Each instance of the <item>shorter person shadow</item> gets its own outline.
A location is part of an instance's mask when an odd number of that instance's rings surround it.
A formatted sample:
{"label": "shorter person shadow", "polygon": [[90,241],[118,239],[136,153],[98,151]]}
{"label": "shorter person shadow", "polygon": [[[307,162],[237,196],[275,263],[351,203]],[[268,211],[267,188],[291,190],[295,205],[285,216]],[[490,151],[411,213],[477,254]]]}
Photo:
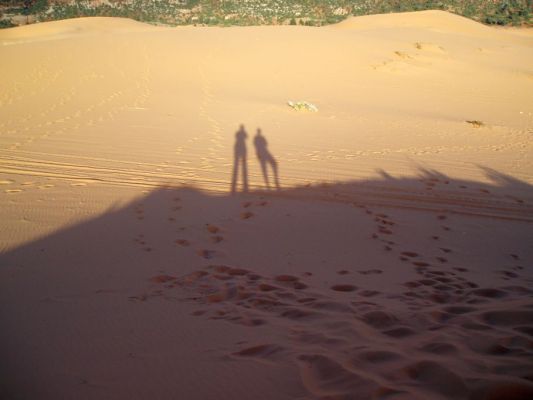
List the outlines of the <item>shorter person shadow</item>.
{"label": "shorter person shadow", "polygon": [[262,133],[260,128],[258,128],[256,135],[254,138],[254,144],[257,156],[260,163],[262,172],[267,189],[271,189],[267,167],[268,165],[272,170],[274,179],[274,183],[277,190],[281,189],[280,188],[278,170],[278,164],[277,162],[268,149],[268,144],[266,139]]}
{"label": "shorter person shadow", "polygon": [[[234,158],[231,187],[231,193],[235,193],[237,189],[239,177],[239,171],[242,175],[242,192],[248,192],[249,188],[246,139],[249,137],[243,124],[241,124],[238,131],[235,133]],[[257,157],[260,164],[262,173],[266,188],[269,190],[272,188],[269,177],[269,167],[272,171],[274,186],[278,191],[280,188],[278,163],[268,149],[268,143],[260,128],[258,128],[253,141]]]}

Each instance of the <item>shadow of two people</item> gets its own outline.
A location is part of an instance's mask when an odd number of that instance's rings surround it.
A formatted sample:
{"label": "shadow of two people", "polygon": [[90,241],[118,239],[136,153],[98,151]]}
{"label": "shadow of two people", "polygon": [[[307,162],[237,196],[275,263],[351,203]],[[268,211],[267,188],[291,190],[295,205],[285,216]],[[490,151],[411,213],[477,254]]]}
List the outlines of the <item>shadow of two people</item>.
{"label": "shadow of two people", "polygon": [[[242,175],[242,191],[246,193],[249,189],[247,162],[247,153],[246,140],[248,135],[242,123],[235,135],[234,159],[231,188],[231,192],[235,193],[237,189],[237,183],[240,168]],[[269,191],[271,188],[267,166],[269,165],[272,170],[274,177],[274,185],[278,191],[280,188],[278,170],[278,163],[268,149],[268,144],[266,139],[262,133],[259,127],[253,141],[257,157],[260,163],[261,168],[266,187]]]}

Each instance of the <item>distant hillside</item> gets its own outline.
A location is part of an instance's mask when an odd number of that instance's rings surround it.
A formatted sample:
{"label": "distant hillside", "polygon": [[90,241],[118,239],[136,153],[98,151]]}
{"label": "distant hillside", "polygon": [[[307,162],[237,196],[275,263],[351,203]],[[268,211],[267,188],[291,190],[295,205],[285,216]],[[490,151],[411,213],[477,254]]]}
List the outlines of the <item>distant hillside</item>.
{"label": "distant hillside", "polygon": [[88,16],[106,16],[125,17],[145,22],[172,25],[187,25],[191,24],[224,26],[243,25],[276,25],[285,24],[319,26],[338,22],[349,16],[436,9],[452,12],[486,24],[497,25],[523,25],[532,26],[533,0],[296,0],[0,0],[0,27],[7,27],[20,24]]}

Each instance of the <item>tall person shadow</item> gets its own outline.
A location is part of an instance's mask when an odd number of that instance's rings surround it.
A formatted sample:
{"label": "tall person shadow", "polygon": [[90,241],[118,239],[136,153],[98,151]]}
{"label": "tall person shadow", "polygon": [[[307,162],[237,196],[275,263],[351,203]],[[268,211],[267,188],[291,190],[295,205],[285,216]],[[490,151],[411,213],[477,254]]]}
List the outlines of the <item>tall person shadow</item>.
{"label": "tall person shadow", "polygon": [[272,170],[274,177],[274,183],[277,190],[281,189],[280,188],[278,170],[278,164],[277,162],[268,149],[268,145],[267,141],[265,137],[262,133],[260,128],[258,127],[256,135],[254,138],[254,144],[257,156],[260,163],[266,187],[269,191],[271,188],[267,168],[268,164]]}
{"label": "tall person shadow", "polygon": [[247,192],[249,187],[248,186],[247,154],[246,141],[248,136],[243,124],[241,124],[238,130],[235,135],[234,156],[234,160],[232,177],[231,188],[231,193],[236,193],[237,188],[239,169],[240,167],[242,174],[242,191]]}

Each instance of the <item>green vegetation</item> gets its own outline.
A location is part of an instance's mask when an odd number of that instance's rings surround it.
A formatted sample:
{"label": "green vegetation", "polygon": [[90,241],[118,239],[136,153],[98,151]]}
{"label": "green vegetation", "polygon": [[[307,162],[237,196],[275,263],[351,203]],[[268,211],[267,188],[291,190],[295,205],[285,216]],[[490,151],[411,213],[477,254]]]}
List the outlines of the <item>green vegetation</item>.
{"label": "green vegetation", "polygon": [[97,2],[93,0],[73,0],[69,2],[49,0],[0,0],[0,6],[5,14],[14,13],[34,15],[37,21],[45,21],[87,16],[108,16],[125,17],[146,22],[173,25],[181,25],[190,24],[224,26],[243,25],[298,25],[319,26],[338,22],[349,16],[436,9],[449,11],[487,24],[504,25],[531,25],[533,9],[533,0],[109,0],[105,2]]}
{"label": "green vegetation", "polygon": [[483,127],[485,125],[482,121],[476,120],[467,120],[466,122],[472,125],[473,127],[478,128]]}
{"label": "green vegetation", "polygon": [[3,19],[0,19],[0,29],[7,28],[15,27],[17,25],[13,24],[10,20]]}

